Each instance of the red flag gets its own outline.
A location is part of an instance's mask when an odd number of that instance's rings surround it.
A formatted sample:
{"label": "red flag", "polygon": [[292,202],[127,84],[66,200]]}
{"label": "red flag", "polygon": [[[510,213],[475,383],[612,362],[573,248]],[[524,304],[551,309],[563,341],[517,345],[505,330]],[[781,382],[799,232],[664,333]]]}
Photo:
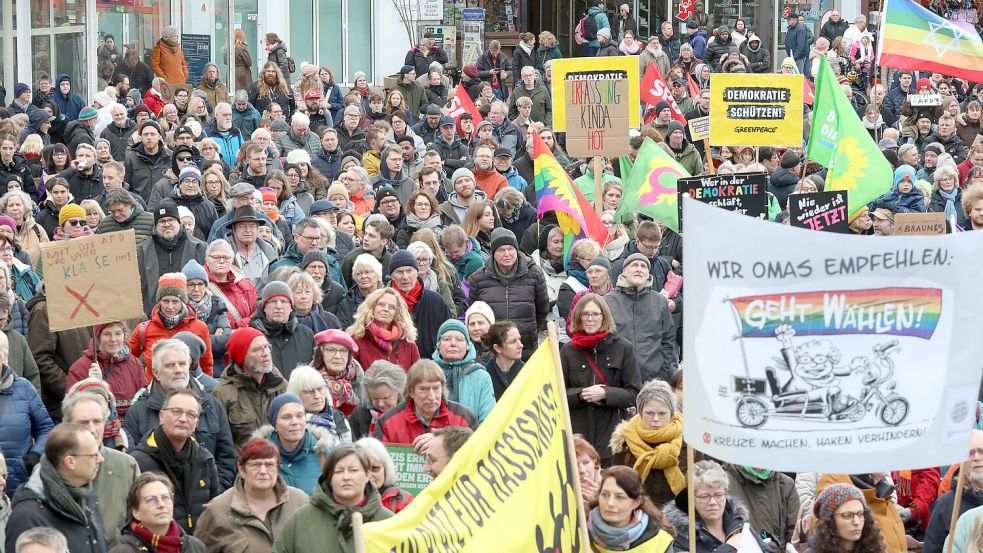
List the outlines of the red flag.
{"label": "red flag", "polygon": [[815,91],[813,86],[808,78],[804,78],[804,91],[803,98],[805,103],[811,106],[814,102],[815,96]]}
{"label": "red flag", "polygon": [[697,102],[701,91],[700,87],[696,83],[691,74],[687,71],[685,72],[688,82],[689,86],[690,98],[695,102]]}
{"label": "red flag", "polygon": [[471,99],[463,83],[459,83],[447,114],[455,119],[456,128],[459,135],[463,136],[460,124],[460,118],[464,113],[468,113],[472,115],[475,129],[483,119],[475,105]]}
{"label": "red flag", "polygon": [[[661,101],[665,101],[670,104],[673,118],[685,126],[687,121],[674,99],[662,76],[656,67],[654,63],[649,65],[641,82],[640,96],[642,101],[646,104],[646,113],[651,110]],[[645,122],[648,123],[659,114],[653,113],[649,113]]]}

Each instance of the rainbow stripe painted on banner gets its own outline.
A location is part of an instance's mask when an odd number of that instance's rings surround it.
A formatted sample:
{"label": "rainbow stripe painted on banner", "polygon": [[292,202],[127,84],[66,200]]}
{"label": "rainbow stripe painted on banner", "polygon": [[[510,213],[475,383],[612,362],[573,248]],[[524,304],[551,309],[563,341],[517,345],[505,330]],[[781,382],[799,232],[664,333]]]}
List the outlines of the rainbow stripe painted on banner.
{"label": "rainbow stripe painted on banner", "polygon": [[891,287],[859,290],[795,292],[734,298],[730,300],[740,319],[742,337],[774,337],[776,328],[782,325],[789,325],[795,329],[797,335],[840,335],[865,334],[910,336],[925,339],[931,338],[939,322],[942,306],[942,290],[930,288]]}

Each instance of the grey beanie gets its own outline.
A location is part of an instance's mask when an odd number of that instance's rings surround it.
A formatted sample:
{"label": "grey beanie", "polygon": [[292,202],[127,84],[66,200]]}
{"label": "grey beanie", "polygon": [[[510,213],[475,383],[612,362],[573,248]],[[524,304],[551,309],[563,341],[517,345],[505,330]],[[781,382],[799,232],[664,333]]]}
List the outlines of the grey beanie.
{"label": "grey beanie", "polygon": [[206,344],[200,337],[193,333],[188,331],[182,331],[174,335],[173,339],[177,340],[185,344],[190,351],[191,357],[193,361],[192,371],[198,364],[200,359],[206,350]]}
{"label": "grey beanie", "polygon": [[644,261],[648,269],[651,270],[651,263],[650,259],[643,254],[637,252],[630,255],[626,258],[622,268],[627,268],[632,262],[637,261]]}
{"label": "grey beanie", "polygon": [[292,307],[294,300],[292,290],[285,282],[279,281],[271,281],[263,287],[261,295],[260,308],[264,309],[267,302],[274,297],[279,296],[287,298],[290,302]]}
{"label": "grey beanie", "polygon": [[590,260],[588,268],[595,266],[600,266],[610,272],[612,268],[611,264],[607,257],[602,254],[596,256]]}
{"label": "grey beanie", "polygon": [[515,234],[510,230],[504,227],[500,227],[493,230],[491,234],[491,252],[493,253],[500,247],[510,245],[514,247],[518,250],[519,246]]}
{"label": "grey beanie", "polygon": [[458,179],[464,177],[469,177],[476,186],[477,183],[476,178],[471,170],[465,167],[460,167],[453,172],[451,180],[452,185],[457,182]]}

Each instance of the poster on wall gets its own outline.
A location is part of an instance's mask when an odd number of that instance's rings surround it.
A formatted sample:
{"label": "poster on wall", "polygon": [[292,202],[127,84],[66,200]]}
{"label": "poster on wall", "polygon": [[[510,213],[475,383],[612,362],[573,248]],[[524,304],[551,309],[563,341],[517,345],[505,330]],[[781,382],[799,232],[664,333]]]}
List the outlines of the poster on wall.
{"label": "poster on wall", "polygon": [[462,57],[460,65],[462,67],[477,62],[483,52],[483,39],[485,11],[481,8],[464,8],[461,15],[462,23]]}
{"label": "poster on wall", "polygon": [[[960,233],[937,237],[915,236],[869,240],[829,232],[807,232],[732,214],[684,197],[683,237],[689,270],[686,275],[688,298],[684,348],[687,368],[685,440],[705,454],[730,463],[782,471],[856,474],[918,466],[941,466],[964,460],[976,410],[983,359],[983,346],[973,322],[983,308],[983,299],[972,276],[983,270],[983,235]],[[931,378],[925,378],[925,367],[932,367]]]}
{"label": "poster on wall", "polygon": [[456,66],[456,27],[451,25],[422,25],[422,34],[429,33],[433,34],[435,38],[435,45],[441,48],[448,55],[448,65]]}
{"label": "poster on wall", "polygon": [[202,34],[181,34],[181,47],[188,67],[189,79],[186,81],[194,87],[197,87],[204,72],[204,68],[212,60],[211,43],[211,36]]}

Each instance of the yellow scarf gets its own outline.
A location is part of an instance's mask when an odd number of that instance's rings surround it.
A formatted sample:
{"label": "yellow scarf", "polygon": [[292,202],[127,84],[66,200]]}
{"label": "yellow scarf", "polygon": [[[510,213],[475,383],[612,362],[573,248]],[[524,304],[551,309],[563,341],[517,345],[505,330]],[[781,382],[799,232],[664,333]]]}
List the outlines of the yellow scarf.
{"label": "yellow scarf", "polygon": [[639,414],[630,419],[624,428],[624,435],[629,449],[636,458],[634,468],[645,481],[652,469],[661,469],[673,493],[677,494],[685,488],[685,478],[679,467],[679,462],[678,458],[682,447],[682,414],[678,412],[672,416],[671,421],[663,428],[656,430],[646,428]]}

